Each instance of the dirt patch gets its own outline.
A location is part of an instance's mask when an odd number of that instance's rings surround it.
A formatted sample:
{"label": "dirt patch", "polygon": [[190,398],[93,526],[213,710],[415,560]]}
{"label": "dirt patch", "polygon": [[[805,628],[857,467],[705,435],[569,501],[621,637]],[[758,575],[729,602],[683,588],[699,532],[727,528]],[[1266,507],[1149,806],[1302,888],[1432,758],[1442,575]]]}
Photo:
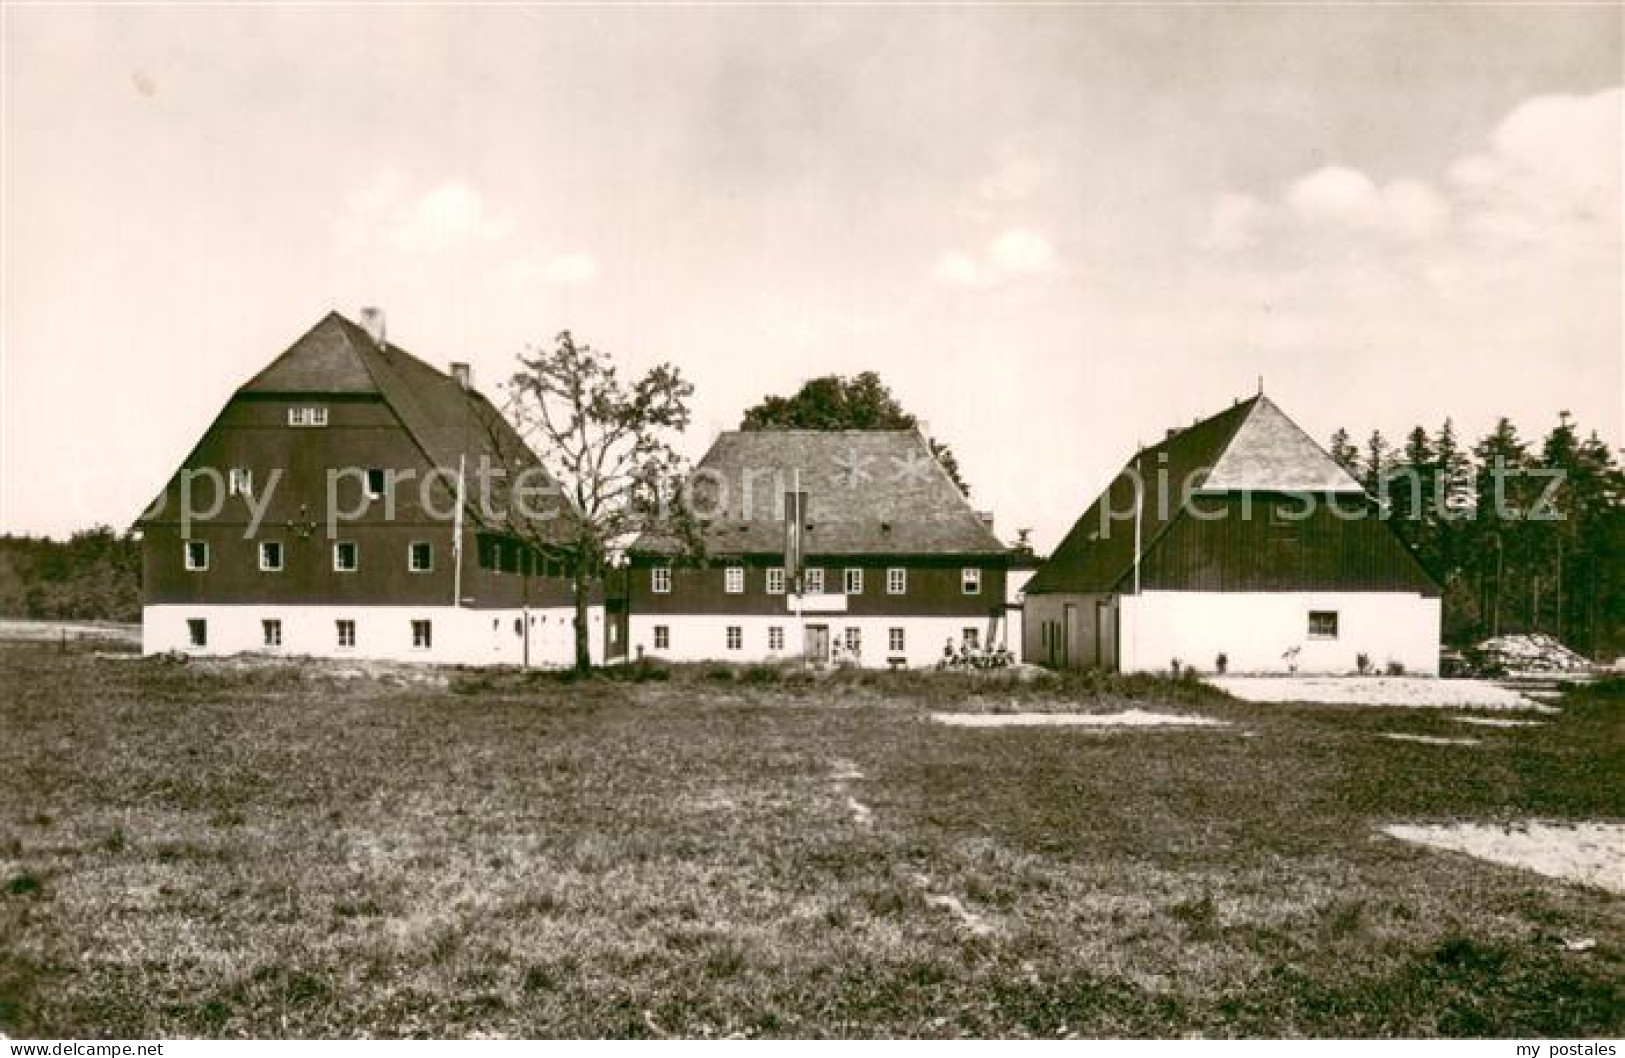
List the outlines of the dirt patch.
{"label": "dirt patch", "polygon": [[1228,727],[1229,722],[1196,715],[1156,713],[1132,709],[1113,713],[1092,714],[1082,713],[1020,713],[998,714],[966,713],[933,713],[932,718],[935,722],[951,726],[983,728],[1050,726],[1113,727]]}
{"label": "dirt patch", "polygon": [[1540,874],[1625,894],[1625,824],[1596,822],[1566,823],[1527,822],[1509,825],[1460,823],[1443,825],[1416,825],[1398,824],[1382,827],[1382,832],[1404,841],[1466,854],[1498,864],[1523,868]]}
{"label": "dirt patch", "polygon": [[1407,677],[1210,677],[1207,682],[1241,700],[1258,703],[1287,703],[1507,710],[1556,711],[1512,690],[1484,680]]}
{"label": "dirt patch", "polygon": [[1480,744],[1480,740],[1471,738],[1460,738],[1389,732],[1382,732],[1379,737],[1396,741],[1402,741],[1433,745],[1444,745],[1475,746]]}
{"label": "dirt patch", "polygon": [[1459,723],[1479,726],[1499,728],[1515,728],[1538,727],[1547,726],[1545,721],[1469,716],[1458,716],[1450,718]]}

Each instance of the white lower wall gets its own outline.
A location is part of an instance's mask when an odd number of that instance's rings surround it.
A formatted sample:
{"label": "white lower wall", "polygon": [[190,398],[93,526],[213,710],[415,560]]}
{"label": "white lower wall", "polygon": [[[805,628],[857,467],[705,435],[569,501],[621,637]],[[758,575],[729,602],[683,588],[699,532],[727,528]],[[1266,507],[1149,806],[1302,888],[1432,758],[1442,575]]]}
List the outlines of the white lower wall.
{"label": "white lower wall", "polygon": [[[1347,673],[1356,671],[1357,655],[1364,653],[1379,672],[1395,661],[1411,674],[1437,674],[1441,615],[1440,599],[1405,593],[1348,593],[1326,592],[1256,593],[1150,592],[1120,596],[1121,667],[1127,671],[1167,671],[1175,658],[1202,671],[1214,671],[1217,654],[1227,654],[1229,672],[1289,672],[1287,652],[1297,647],[1296,668],[1299,673]],[[1307,618],[1311,610],[1338,613],[1338,633],[1335,639],[1310,639]]]}
{"label": "white lower wall", "polygon": [[[332,658],[357,658],[452,664],[524,665],[523,610],[401,606],[265,605],[249,604],[209,605],[166,604],[143,607],[143,651],[149,654],[172,651],[201,656],[224,656],[245,653]],[[529,663],[536,667],[568,666],[574,663],[573,608],[529,609],[530,635]],[[601,606],[589,608],[589,638],[594,664],[603,662],[604,612]],[[431,648],[413,647],[412,620],[431,621]],[[355,621],[355,647],[338,646],[336,620]],[[281,647],[264,646],[263,620],[281,621]],[[194,619],[207,621],[207,645],[198,648],[191,643],[188,621]]]}
{"label": "white lower wall", "polygon": [[[988,617],[854,616],[843,614],[808,614],[800,624],[794,615],[661,615],[631,614],[629,620],[629,658],[647,657],[686,662],[707,660],[750,663],[802,657],[802,627],[827,626],[831,646],[843,641],[848,628],[860,630],[862,654],[855,661],[864,667],[885,669],[896,656],[911,668],[931,667],[942,659],[945,643],[951,639],[957,651],[965,628],[975,628],[982,646],[1005,644],[1005,621]],[[889,632],[896,627],[904,630],[904,651],[889,650]],[[742,644],[738,650],[727,649],[727,630],[731,625],[741,628]],[[669,629],[669,647],[656,650],[654,629],[659,625]],[[770,628],[783,629],[784,650],[770,650]]]}

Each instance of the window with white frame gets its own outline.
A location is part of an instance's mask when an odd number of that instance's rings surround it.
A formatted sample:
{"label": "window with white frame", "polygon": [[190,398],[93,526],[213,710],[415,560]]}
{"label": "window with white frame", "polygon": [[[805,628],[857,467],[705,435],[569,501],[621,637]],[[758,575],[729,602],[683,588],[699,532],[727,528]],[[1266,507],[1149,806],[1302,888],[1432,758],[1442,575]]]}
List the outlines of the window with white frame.
{"label": "window with white frame", "polygon": [[357,570],[359,565],[359,553],[358,544],[352,541],[338,541],[334,543],[333,554],[333,570],[339,572],[353,572]]}
{"label": "window with white frame", "polygon": [[414,541],[409,544],[409,572],[430,572],[433,568],[433,547],[430,542],[420,541]]}
{"label": "window with white frame", "polygon": [[726,626],[726,647],[730,650],[738,650],[742,649],[742,626]]}
{"label": "window with white frame", "polygon": [[323,406],[294,406],[288,408],[287,419],[288,425],[298,427],[325,427],[328,423],[328,409]]}
{"label": "window with white frame", "polygon": [[282,571],[284,567],[284,557],[283,544],[279,541],[262,541],[259,545],[259,567],[261,571],[274,572]]}
{"label": "window with white frame", "polygon": [[900,653],[905,651],[905,629],[900,627],[893,627],[888,630],[888,650],[893,653]]}
{"label": "window with white frame", "polygon": [[350,619],[340,619],[335,622],[337,645],[342,648],[353,648],[356,644],[356,628],[355,621]]}
{"label": "window with white frame", "polygon": [[365,473],[366,496],[370,499],[382,498],[385,494],[387,487],[387,476],[385,470],[380,468],[368,468]]}
{"label": "window with white frame", "polygon": [[1310,611],[1308,615],[1308,636],[1312,639],[1337,639],[1339,632],[1339,616],[1337,611]]}
{"label": "window with white frame", "polygon": [[262,645],[267,648],[274,648],[282,646],[282,622],[278,619],[263,619],[261,623],[262,627]]}
{"label": "window with white frame", "polygon": [[184,557],[186,571],[204,571],[208,569],[210,556],[208,542],[199,540],[185,540],[184,545]]}
{"label": "window with white frame", "polygon": [[825,589],[823,568],[808,568],[804,574],[804,590],[806,594],[823,594]]}
{"label": "window with white frame", "polygon": [[862,642],[861,629],[856,627],[849,627],[844,630],[843,640],[846,651],[853,655],[861,655]]}
{"label": "window with white frame", "polygon": [[252,471],[247,468],[239,468],[228,469],[228,493],[232,496],[252,496]]}
{"label": "window with white frame", "polygon": [[772,595],[783,595],[786,591],[786,570],[781,567],[771,567],[766,570],[766,593]]}
{"label": "window with white frame", "polygon": [[844,593],[850,595],[861,595],[863,591],[863,570],[859,568],[847,568],[844,572]]}
{"label": "window with white frame", "polygon": [[187,619],[188,639],[190,646],[201,648],[207,646],[208,636],[206,619]]}
{"label": "window with white frame", "polygon": [[768,647],[770,651],[779,651],[784,649],[785,639],[783,626],[770,626],[768,630]]}
{"label": "window with white frame", "polygon": [[966,595],[975,595],[980,593],[981,589],[982,573],[981,568],[967,567],[962,570],[962,593]]}
{"label": "window with white frame", "polygon": [[651,569],[651,591],[656,594],[666,594],[671,592],[671,567],[657,566]]}
{"label": "window with white frame", "polygon": [[411,621],[412,644],[414,649],[428,649],[432,647],[432,621],[419,619]]}
{"label": "window with white frame", "polygon": [[742,565],[730,565],[725,568],[725,594],[740,594],[744,592],[745,586],[745,571]]}
{"label": "window with white frame", "polygon": [[907,593],[907,569],[900,567],[892,567],[887,570],[887,593],[891,595],[902,595]]}
{"label": "window with white frame", "polygon": [[665,650],[670,648],[670,631],[669,626],[663,625],[657,625],[653,627],[653,636],[654,648],[658,650]]}

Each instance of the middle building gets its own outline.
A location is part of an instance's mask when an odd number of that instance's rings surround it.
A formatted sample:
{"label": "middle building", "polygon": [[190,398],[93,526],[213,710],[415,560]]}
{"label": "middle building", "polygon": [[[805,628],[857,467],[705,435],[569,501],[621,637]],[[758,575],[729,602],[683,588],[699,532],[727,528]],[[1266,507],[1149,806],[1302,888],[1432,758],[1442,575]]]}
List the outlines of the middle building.
{"label": "middle building", "polygon": [[1007,645],[1005,582],[1010,550],[994,535],[991,516],[977,513],[944,471],[920,431],[762,430],[723,433],[691,475],[689,497],[705,548],[703,560],[685,559],[686,548],[668,536],[644,535],[628,549],[626,597],[628,654],[675,660],[759,661],[803,657],[815,662],[843,661],[868,667],[924,667],[967,647],[974,653]]}

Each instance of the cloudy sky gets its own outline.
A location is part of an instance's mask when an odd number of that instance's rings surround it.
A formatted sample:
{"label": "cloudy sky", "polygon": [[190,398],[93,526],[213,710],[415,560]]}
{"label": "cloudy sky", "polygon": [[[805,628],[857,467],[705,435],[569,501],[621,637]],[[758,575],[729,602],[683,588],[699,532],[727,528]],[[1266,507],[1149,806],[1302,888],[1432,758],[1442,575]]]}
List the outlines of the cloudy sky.
{"label": "cloudy sky", "polygon": [[516,353],[566,327],[637,366],[672,359],[697,383],[693,456],[763,393],[788,391],[811,374],[876,369],[958,454],[978,504],[1050,546],[1135,445],[1265,387],[1319,439],[1339,425],[1391,434],[1450,414],[1475,437],[1501,413],[1538,435],[1566,408],[1617,445],[1622,432],[1621,231],[1622,17],[1620,7],[1362,7],[1011,7],[873,9],[5,8],[0,525],[11,531],[63,533],[96,521],[128,525],[236,387],[331,308],[384,307],[391,338],[431,362],[470,359],[482,384],[507,376]]}

